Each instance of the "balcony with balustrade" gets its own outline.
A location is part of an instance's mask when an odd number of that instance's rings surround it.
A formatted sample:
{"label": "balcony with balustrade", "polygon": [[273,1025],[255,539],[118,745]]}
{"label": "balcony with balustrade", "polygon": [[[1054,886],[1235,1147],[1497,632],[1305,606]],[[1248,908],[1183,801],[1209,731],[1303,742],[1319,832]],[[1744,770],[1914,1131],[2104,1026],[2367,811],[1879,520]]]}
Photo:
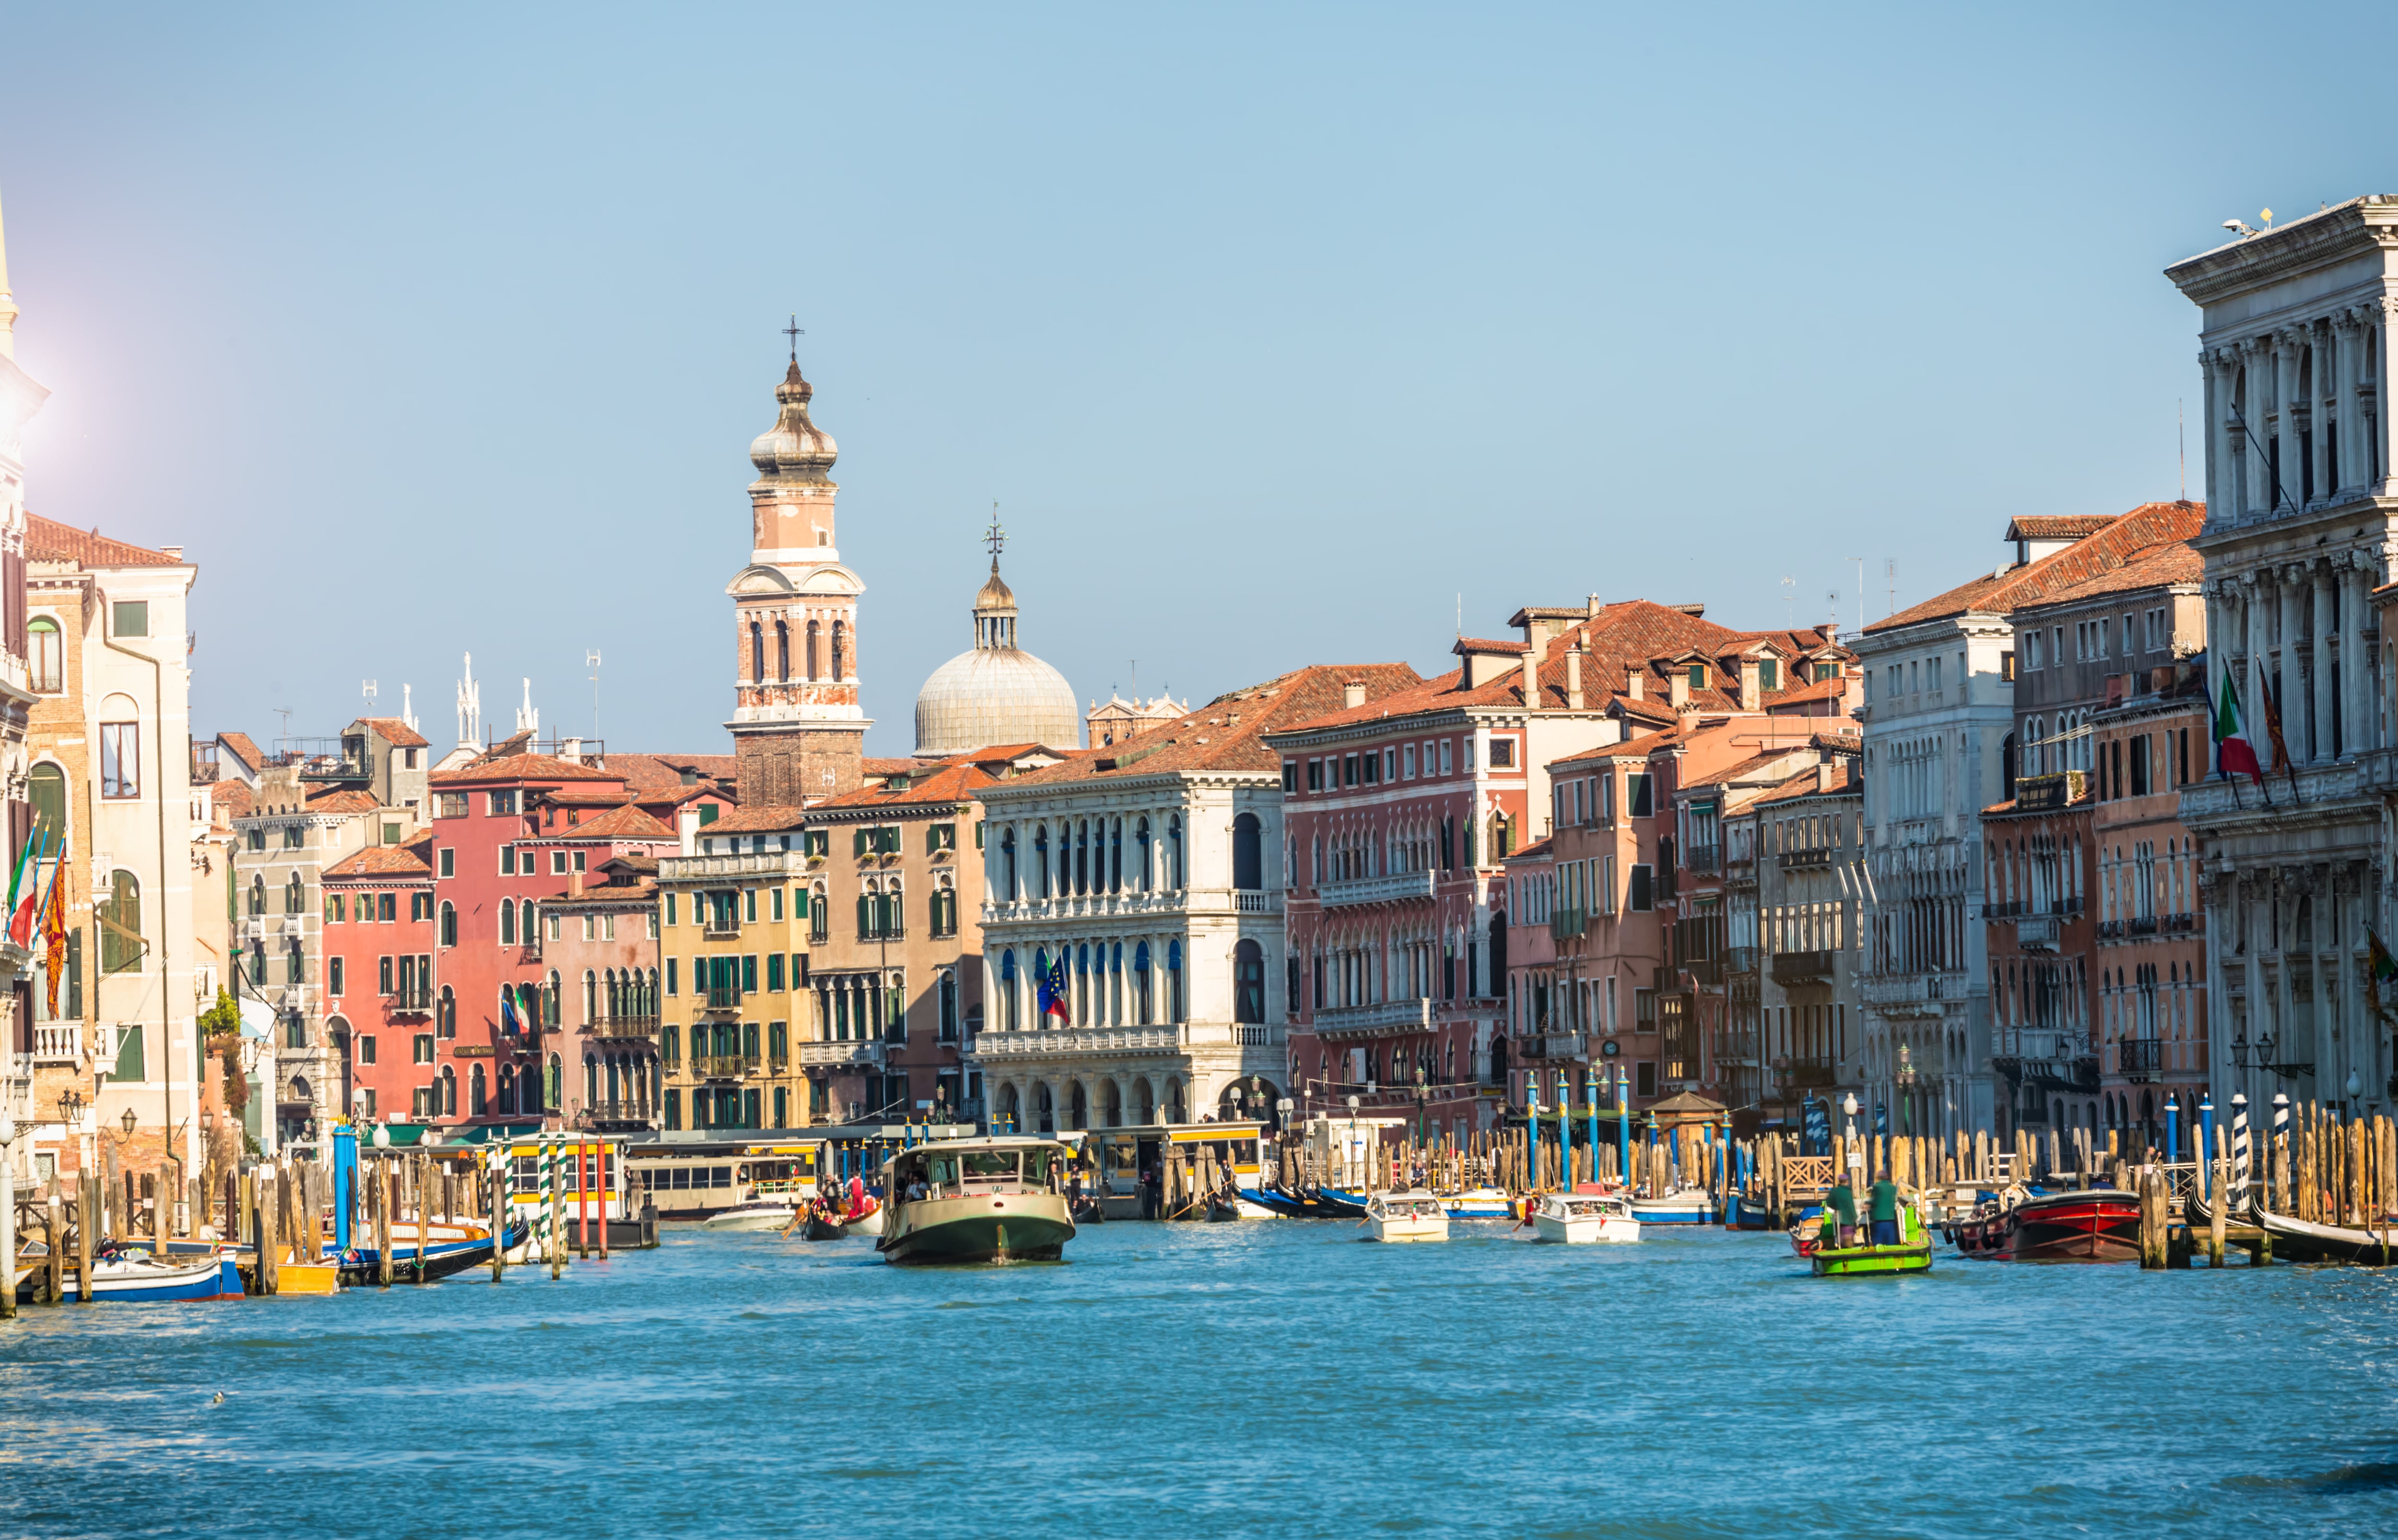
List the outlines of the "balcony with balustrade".
{"label": "balcony with balustrade", "polygon": [[1182,1052],[1187,1046],[1185,1027],[1169,1024],[1078,1027],[1013,1032],[986,1031],[976,1036],[974,1055],[983,1063],[1058,1057],[1081,1057]]}
{"label": "balcony with balustrade", "polygon": [[658,1015],[616,1014],[604,1016],[589,1024],[587,1030],[596,1040],[614,1042],[643,1041],[655,1044],[662,1024]]}
{"label": "balcony with balustrade", "polygon": [[34,1029],[34,1060],[36,1065],[78,1064],[84,1056],[85,1041],[83,1024],[76,1022],[51,1022],[37,1024]]}
{"label": "balcony with balustrade", "polygon": [[1328,1041],[1365,1038],[1389,1032],[1427,1030],[1431,1026],[1433,1003],[1429,998],[1421,997],[1392,1001],[1317,1010],[1314,1014],[1313,1029],[1319,1038]]}
{"label": "balcony with balustrade", "polygon": [[797,1060],[802,1066],[835,1067],[881,1067],[886,1061],[885,1046],[880,1041],[852,1040],[803,1042],[795,1045]]}
{"label": "balcony with balustrade", "polygon": [[742,993],[736,984],[710,984],[702,992],[696,993],[695,1005],[703,1014],[738,1013],[742,1005]]}
{"label": "balcony with balustrade", "polygon": [[760,1069],[760,1061],[756,1056],[744,1054],[694,1054],[686,1061],[690,1076],[696,1079],[736,1079]]}
{"label": "balcony with balustrade", "polygon": [[2135,1082],[2153,1080],[2162,1070],[2163,1042],[2156,1039],[2125,1039],[2117,1044],[2118,1073],[2126,1079]]}
{"label": "balcony with balustrade", "polygon": [[1428,900],[1434,896],[1436,874],[1427,870],[1323,882],[1316,887],[1317,901],[1325,908]]}
{"label": "balcony with balustrade", "polygon": [[985,925],[1111,918],[1138,919],[1165,917],[1234,914],[1271,915],[1283,913],[1286,896],[1280,890],[1187,889],[1073,894],[985,903],[980,908]]}

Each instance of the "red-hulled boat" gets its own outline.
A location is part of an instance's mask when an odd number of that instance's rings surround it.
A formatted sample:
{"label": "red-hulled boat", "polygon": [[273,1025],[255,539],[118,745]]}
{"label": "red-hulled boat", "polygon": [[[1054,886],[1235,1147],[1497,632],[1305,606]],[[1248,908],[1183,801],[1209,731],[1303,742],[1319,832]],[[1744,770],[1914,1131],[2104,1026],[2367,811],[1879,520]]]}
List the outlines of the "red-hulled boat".
{"label": "red-hulled boat", "polygon": [[2137,1194],[2106,1188],[2027,1199],[2006,1209],[1993,1205],[1951,1225],[1951,1234],[1960,1255],[1986,1260],[2114,1262],[2137,1260],[2140,1204]]}

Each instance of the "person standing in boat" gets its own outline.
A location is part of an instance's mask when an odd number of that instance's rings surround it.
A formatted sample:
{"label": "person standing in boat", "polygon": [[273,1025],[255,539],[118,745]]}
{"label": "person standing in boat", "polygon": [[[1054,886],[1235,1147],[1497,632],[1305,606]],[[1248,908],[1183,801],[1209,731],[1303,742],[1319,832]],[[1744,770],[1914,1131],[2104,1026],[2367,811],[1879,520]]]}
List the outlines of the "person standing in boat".
{"label": "person standing in boat", "polygon": [[1825,1205],[1827,1214],[1835,1218],[1838,1231],[1837,1244],[1845,1249],[1854,1244],[1857,1221],[1857,1209],[1855,1196],[1844,1172],[1826,1195]]}
{"label": "person standing in boat", "polygon": [[1895,1182],[1886,1174],[1874,1183],[1869,1191],[1869,1214],[1871,1225],[1871,1243],[1877,1246],[1895,1246],[1901,1243],[1899,1218],[1899,1191]]}

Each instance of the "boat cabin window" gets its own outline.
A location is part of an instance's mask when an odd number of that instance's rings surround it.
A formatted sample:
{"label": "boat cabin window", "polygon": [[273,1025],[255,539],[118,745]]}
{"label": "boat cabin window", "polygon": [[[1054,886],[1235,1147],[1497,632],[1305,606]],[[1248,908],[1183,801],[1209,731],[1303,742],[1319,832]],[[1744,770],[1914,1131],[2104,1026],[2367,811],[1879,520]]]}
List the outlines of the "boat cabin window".
{"label": "boat cabin window", "polygon": [[1013,1150],[977,1150],[963,1153],[963,1158],[967,1186],[971,1188],[989,1188],[1013,1183],[1017,1173],[1017,1152]]}

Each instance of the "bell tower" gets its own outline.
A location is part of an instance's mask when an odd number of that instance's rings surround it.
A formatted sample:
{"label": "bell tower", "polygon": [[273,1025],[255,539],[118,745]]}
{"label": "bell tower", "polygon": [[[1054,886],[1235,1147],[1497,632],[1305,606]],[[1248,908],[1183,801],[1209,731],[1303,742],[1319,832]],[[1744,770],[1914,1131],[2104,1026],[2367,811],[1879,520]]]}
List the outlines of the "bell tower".
{"label": "bell tower", "polygon": [[749,562],[726,588],[735,609],[736,708],[728,726],[734,739],[739,795],[744,806],[799,806],[858,789],[862,782],[863,734],[870,723],[860,707],[857,609],[865,585],[840,559],[836,540],[833,439],[812,422],[808,408],[814,392],[796,361],[796,324],[792,356],[777,391],[777,422],[752,443],[750,458],[760,475],[749,487],[754,541]]}

